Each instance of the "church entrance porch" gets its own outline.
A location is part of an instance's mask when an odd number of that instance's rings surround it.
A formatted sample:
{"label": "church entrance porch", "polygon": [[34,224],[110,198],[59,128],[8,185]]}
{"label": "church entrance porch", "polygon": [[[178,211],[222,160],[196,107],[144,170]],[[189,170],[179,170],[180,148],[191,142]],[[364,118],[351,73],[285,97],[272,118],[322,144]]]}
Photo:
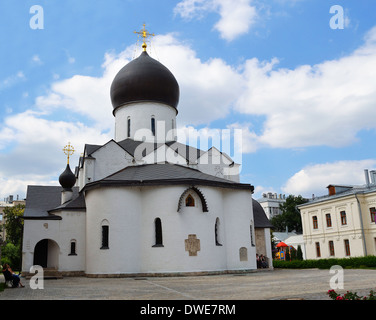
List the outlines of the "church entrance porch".
{"label": "church entrance porch", "polygon": [[58,270],[59,264],[59,257],[60,249],[58,245],[54,240],[48,239],[43,239],[38,242],[35,247],[34,252],[33,265],[39,265],[45,268],[53,269]]}

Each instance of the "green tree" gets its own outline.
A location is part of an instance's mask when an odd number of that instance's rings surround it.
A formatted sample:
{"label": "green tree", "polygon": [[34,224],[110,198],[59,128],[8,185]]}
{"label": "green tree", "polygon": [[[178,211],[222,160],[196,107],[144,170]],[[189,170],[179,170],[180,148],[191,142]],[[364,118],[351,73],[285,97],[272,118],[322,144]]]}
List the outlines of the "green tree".
{"label": "green tree", "polygon": [[301,195],[298,196],[290,195],[286,198],[286,203],[280,204],[280,208],[282,212],[281,214],[274,217],[270,220],[274,227],[276,231],[284,232],[286,228],[290,231],[294,230],[297,232],[302,232],[302,225],[300,213],[296,206],[307,202],[308,200],[303,198]]}
{"label": "green tree", "polygon": [[6,242],[14,244],[16,246],[22,244],[23,232],[23,219],[22,219],[25,207],[25,205],[19,204],[12,207],[6,207],[4,210],[4,219],[5,221],[4,226],[6,234]]}
{"label": "green tree", "polygon": [[25,205],[20,204],[12,207],[6,207],[3,212],[4,222],[4,227],[6,234],[5,244],[2,249],[1,256],[2,254],[1,260],[7,262],[11,264],[13,270],[20,270],[21,266],[22,249],[23,231],[23,219],[22,219],[25,207]]}
{"label": "green tree", "polygon": [[20,270],[21,266],[20,246],[16,246],[12,243],[8,243],[3,246],[2,251],[1,261],[0,262],[2,266],[6,263],[10,264],[13,270]]}

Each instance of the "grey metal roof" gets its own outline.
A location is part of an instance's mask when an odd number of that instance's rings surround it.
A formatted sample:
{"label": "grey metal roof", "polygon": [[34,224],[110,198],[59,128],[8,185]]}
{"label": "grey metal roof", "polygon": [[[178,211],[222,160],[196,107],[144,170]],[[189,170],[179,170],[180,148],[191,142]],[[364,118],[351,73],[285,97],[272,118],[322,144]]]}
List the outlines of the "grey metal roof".
{"label": "grey metal roof", "polygon": [[266,215],[264,210],[260,204],[254,199],[252,199],[253,210],[254,220],[254,224],[255,228],[272,228],[273,226],[270,222]]}
{"label": "grey metal roof", "polygon": [[310,205],[316,203],[318,203],[330,200],[353,195],[358,194],[364,194],[372,192],[376,192],[376,185],[372,185],[366,186],[367,185],[363,185],[361,186],[356,186],[348,187],[352,189],[347,189],[342,192],[337,193],[333,195],[328,195],[316,197],[303,204],[299,205],[298,208],[299,208]]}
{"label": "grey metal roof", "polygon": [[101,180],[90,183],[84,187],[86,190],[103,186],[111,186],[154,185],[181,185],[185,184],[194,185],[204,185],[218,187],[242,189],[247,189],[253,192],[254,187],[249,184],[244,184],[235,182],[225,179],[206,174],[198,170],[191,168],[174,164],[164,163],[162,164],[151,164],[127,167]]}
{"label": "grey metal roof", "polygon": [[[191,163],[196,162],[199,157],[203,155],[205,151],[174,141],[163,143],[158,143],[137,141],[128,138],[121,141],[117,142],[113,140],[109,140],[116,143],[127,152],[132,156],[143,157],[152,152],[164,144],[173,150]],[[89,157],[97,150],[103,146],[97,145],[86,144],[85,147],[86,152]],[[143,154],[135,154],[136,150]]]}
{"label": "grey metal roof", "polygon": [[[24,214],[24,219],[60,219],[62,218],[49,213],[49,212],[56,211],[58,207],[61,207],[61,193],[64,189],[60,186],[39,186],[31,185],[27,187],[26,204]],[[73,196],[72,200],[64,204],[64,206],[67,210],[72,209],[84,208],[84,202],[79,196],[78,191],[78,187],[73,187]]]}

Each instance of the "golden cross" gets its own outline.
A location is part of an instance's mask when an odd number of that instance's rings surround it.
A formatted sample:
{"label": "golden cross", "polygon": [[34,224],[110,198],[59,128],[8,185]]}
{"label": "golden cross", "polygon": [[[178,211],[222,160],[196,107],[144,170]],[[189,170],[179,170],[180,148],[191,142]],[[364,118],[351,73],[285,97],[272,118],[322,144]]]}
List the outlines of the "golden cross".
{"label": "golden cross", "polygon": [[63,151],[67,156],[67,162],[69,165],[69,159],[72,154],[73,156],[74,151],[75,151],[73,146],[70,145],[70,142],[68,142],[68,145],[67,145],[62,149]]}
{"label": "golden cross", "polygon": [[146,39],[151,36],[155,36],[154,32],[153,34],[152,34],[148,32],[145,28],[145,24],[143,24],[143,29],[140,31],[134,31],[134,33],[135,33],[142,36],[143,40],[143,44],[142,45],[143,51],[146,51],[146,47],[147,47],[146,43]]}

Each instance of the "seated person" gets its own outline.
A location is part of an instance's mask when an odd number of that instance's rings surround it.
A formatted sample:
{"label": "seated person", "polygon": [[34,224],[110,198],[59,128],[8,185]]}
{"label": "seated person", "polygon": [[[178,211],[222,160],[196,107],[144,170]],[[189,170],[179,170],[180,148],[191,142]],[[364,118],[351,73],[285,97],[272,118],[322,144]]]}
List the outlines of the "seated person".
{"label": "seated person", "polygon": [[6,281],[11,280],[13,281],[13,288],[22,287],[24,287],[25,286],[21,283],[19,275],[16,275],[12,270],[9,265],[8,263],[4,264],[3,269],[2,271],[6,280]]}

